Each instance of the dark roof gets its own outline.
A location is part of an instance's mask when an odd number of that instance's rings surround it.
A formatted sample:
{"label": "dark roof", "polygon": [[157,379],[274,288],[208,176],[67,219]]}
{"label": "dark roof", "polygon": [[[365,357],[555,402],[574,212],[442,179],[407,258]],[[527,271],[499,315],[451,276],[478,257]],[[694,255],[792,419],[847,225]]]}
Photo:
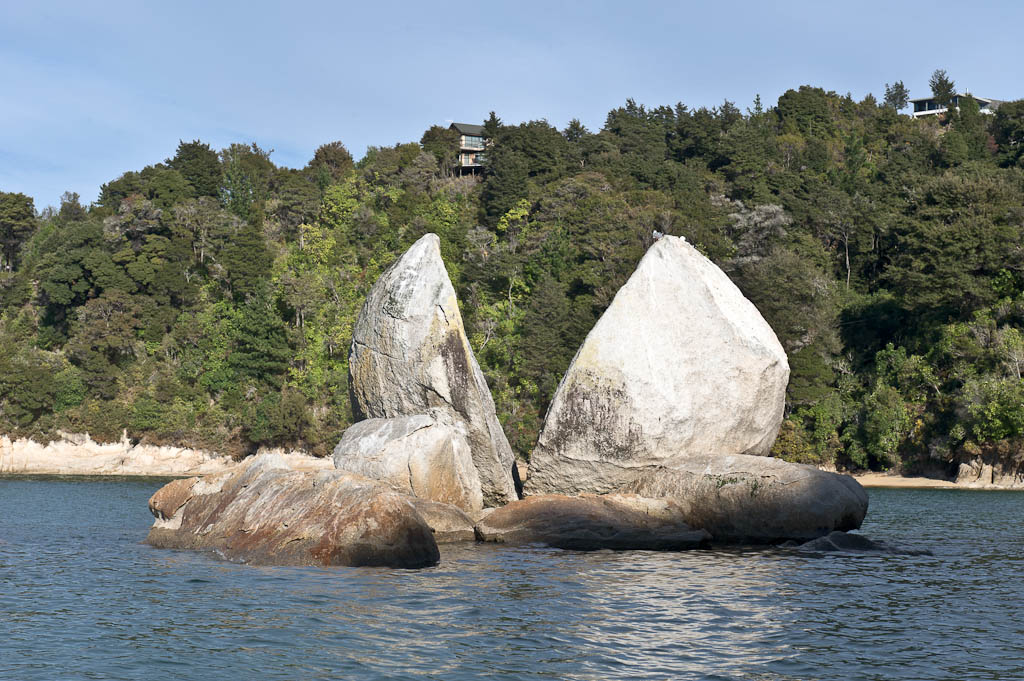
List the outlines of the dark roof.
{"label": "dark roof", "polygon": [[453,129],[464,135],[477,136],[483,136],[484,132],[484,126],[464,123],[452,123],[449,129]]}

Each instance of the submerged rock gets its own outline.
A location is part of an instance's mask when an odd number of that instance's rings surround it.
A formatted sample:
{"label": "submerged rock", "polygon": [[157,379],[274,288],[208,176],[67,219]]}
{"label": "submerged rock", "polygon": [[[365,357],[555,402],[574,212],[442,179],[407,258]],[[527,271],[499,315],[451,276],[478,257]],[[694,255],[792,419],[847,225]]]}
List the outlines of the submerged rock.
{"label": "submerged rock", "polygon": [[146,541],[155,547],[211,551],[227,559],[256,564],[375,566],[414,568],[435,565],[440,555],[431,530],[409,499],[371,480],[338,470],[291,470],[278,455],[262,455],[243,463],[229,471],[201,478],[177,479],[156,492],[150,500],[150,509],[156,519]]}
{"label": "submerged rock", "polygon": [[933,555],[930,550],[912,549],[893,546],[881,541],[874,541],[861,535],[839,531],[834,531],[825,536],[820,537],[794,547],[801,551],[820,553],[849,552],[860,553],[879,553],[899,555]]}
{"label": "submerged rock", "polygon": [[648,469],[670,465],[677,460],[702,455],[767,454],[781,425],[789,370],[786,355],[769,325],[722,271],[682,238],[666,236],[655,242],[584,341],[552,399],[538,444],[531,457],[527,494],[607,492],[627,484]]}
{"label": "submerged rock", "polygon": [[736,455],[727,457],[701,456],[675,462],[672,467],[661,467],[650,470],[623,487],[622,491],[649,497],[672,499],[682,507],[685,520],[691,527],[706,529],[717,543],[769,543],[789,539],[806,540],[819,537],[835,530],[850,530],[860,527],[868,508],[868,493],[851,477],[767,457]]}
{"label": "submerged rock", "polygon": [[460,424],[443,422],[426,415],[384,419],[376,418],[358,422],[347,429],[333,453],[335,467],[385,482],[398,491],[423,499],[450,504],[467,511],[480,510],[483,506],[480,478],[472,459],[464,427]]}
{"label": "submerged rock", "polygon": [[517,499],[512,470],[515,458],[496,416],[493,400],[466,336],[456,297],[442,260],[437,236],[429,233],[417,241],[373,286],[355,324],[349,360],[350,382],[353,407],[358,419],[415,416],[438,410],[465,424],[471,455],[480,480],[483,503],[491,507]]}
{"label": "submerged rock", "polygon": [[641,498],[629,495],[614,495],[570,497],[559,495],[543,495],[525,498],[492,511],[478,522],[476,528],[478,537],[484,541],[511,544],[542,544],[556,548],[587,551],[604,549],[625,550],[681,550],[703,547],[710,537],[704,530],[693,530],[684,523],[680,509],[671,502]]}

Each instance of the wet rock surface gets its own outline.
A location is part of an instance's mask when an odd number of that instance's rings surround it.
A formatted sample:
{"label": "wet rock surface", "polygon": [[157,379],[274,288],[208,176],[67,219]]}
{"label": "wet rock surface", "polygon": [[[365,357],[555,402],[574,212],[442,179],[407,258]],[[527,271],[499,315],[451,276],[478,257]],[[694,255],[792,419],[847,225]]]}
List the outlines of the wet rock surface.
{"label": "wet rock surface", "polygon": [[794,548],[801,551],[816,553],[877,553],[897,555],[933,555],[931,550],[913,549],[891,545],[883,541],[874,541],[862,535],[838,531],[834,531],[826,535],[801,544],[793,542],[783,546],[787,548]]}
{"label": "wet rock surface", "polygon": [[156,519],[146,541],[155,547],[211,551],[226,559],[254,564],[376,566],[414,568],[435,565],[440,557],[431,529],[407,498],[367,478],[336,470],[292,470],[276,455],[257,456],[225,473],[173,481],[152,495],[150,509]]}
{"label": "wet rock surface", "polygon": [[574,497],[559,495],[543,495],[528,497],[492,511],[476,523],[477,536],[484,541],[508,544],[540,544],[556,548],[587,551],[604,549],[625,550],[679,550],[699,548],[706,545],[710,537],[705,531],[692,529],[683,522],[681,511],[675,504],[661,500],[645,499],[629,495],[589,495]]}
{"label": "wet rock surface", "polygon": [[809,540],[836,530],[850,530],[860,527],[868,508],[868,494],[853,478],[771,458],[738,455],[725,457],[695,457],[675,462],[672,466],[650,470],[623,487],[622,491],[649,497],[671,499],[683,509],[683,516],[690,527],[706,529],[717,543],[770,543],[788,539]]}

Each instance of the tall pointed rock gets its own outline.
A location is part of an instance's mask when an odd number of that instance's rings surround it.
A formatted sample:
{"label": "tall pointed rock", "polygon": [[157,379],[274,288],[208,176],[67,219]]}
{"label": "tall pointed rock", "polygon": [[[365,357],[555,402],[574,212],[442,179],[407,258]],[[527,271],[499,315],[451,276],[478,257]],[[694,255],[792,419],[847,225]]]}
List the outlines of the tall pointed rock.
{"label": "tall pointed rock", "polygon": [[455,293],[440,254],[439,237],[429,233],[417,241],[398,261],[383,273],[370,292],[355,325],[349,359],[351,398],[357,419],[413,416],[440,410],[465,424],[472,460],[480,477],[484,506],[502,505],[517,498],[512,472],[514,456],[496,415],[493,399],[466,336]]}
{"label": "tall pointed rock", "polygon": [[555,393],[537,446],[532,454],[526,490],[529,494],[607,492],[620,488],[653,467],[671,466],[673,461],[701,455],[767,454],[780,428],[789,373],[786,355],[771,327],[724,273],[682,238],[666,236],[653,244],[585,340]]}

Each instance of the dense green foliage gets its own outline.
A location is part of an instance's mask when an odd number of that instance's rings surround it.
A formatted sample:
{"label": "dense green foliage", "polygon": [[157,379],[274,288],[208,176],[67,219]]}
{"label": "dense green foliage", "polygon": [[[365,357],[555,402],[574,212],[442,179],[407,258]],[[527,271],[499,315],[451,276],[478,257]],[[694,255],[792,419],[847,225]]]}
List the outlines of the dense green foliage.
{"label": "dense green foliage", "polygon": [[[346,362],[351,329],[368,288],[384,268],[424,232],[438,233],[472,341],[513,447],[525,457],[536,440],[550,398],[578,346],[658,233],[683,235],[722,267],[765,315],[789,354],[792,371],[786,419],[774,453],[789,459],[852,468],[937,468],[979,456],[1017,457],[1024,438],[1024,102],[1005,103],[995,116],[984,116],[970,97],[946,117],[915,120],[896,111],[907,102],[902,82],[895,83],[881,105],[870,96],[861,102],[808,86],[786,92],[774,107],[691,109],[681,104],[650,109],[631,101],[609,113],[602,131],[591,132],[575,120],[562,132],[542,120],[507,126],[493,113],[485,126],[489,146],[482,175],[458,175],[456,136],[434,125],[415,143],[372,149],[356,164],[340,142],[325,144],[303,170],[278,168],[259,146],[236,144],[217,153],[199,141],[181,142],[173,158],[111,180],[89,208],[68,194],[60,207],[36,216],[29,197],[0,193],[3,252],[0,381],[3,431],[43,435],[62,429],[186,444],[243,453],[261,445],[304,446],[323,455],[350,421]],[[953,82],[937,71],[935,87],[949,89]]]}

